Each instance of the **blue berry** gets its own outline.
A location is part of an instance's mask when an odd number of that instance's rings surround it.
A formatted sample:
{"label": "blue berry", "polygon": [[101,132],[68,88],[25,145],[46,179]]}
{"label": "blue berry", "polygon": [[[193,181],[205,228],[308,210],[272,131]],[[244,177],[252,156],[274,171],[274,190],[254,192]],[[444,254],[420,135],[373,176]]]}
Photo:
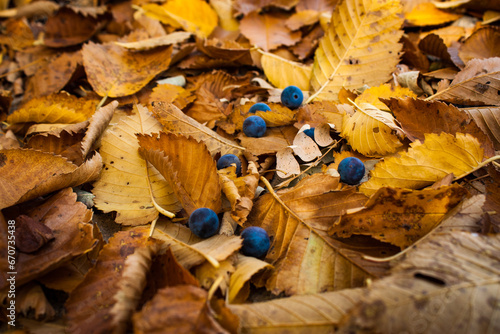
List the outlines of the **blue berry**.
{"label": "blue berry", "polygon": [[243,124],[243,131],[247,137],[254,137],[258,138],[263,136],[265,134],[266,130],[266,125],[265,120],[258,116],[248,116],[250,117],[246,118]]}
{"label": "blue berry", "polygon": [[262,111],[266,112],[267,111],[271,111],[270,107],[265,103],[260,102],[255,104],[249,109],[250,114],[251,113],[255,113],[257,111]]}
{"label": "blue berry", "polygon": [[282,104],[291,109],[294,109],[299,108],[303,101],[303,94],[301,90],[297,87],[292,85],[285,88],[282,92],[281,96],[281,100]]}
{"label": "blue berry", "polygon": [[363,177],[365,173],[365,167],[362,161],[355,157],[347,157],[340,162],[338,166],[338,171],[340,175],[340,181],[350,185],[354,185],[359,183],[359,182]]}
{"label": "blue berry", "polygon": [[303,131],[305,134],[314,140],[314,136],[315,128],[309,128],[311,129],[307,129]]}
{"label": "blue berry", "polygon": [[250,227],[246,228],[242,231],[241,236],[243,240],[241,251],[244,255],[249,256],[260,258],[266,254],[270,247],[270,240],[267,232],[262,228],[255,226]]}
{"label": "blue berry", "polygon": [[208,208],[200,208],[193,211],[190,216],[188,221],[188,225],[192,233],[201,238],[208,238],[216,234],[219,228],[219,219],[216,213],[212,210]]}
{"label": "blue berry", "polygon": [[226,154],[222,156],[221,156],[217,162],[217,169],[223,169],[232,165],[232,164],[236,164],[236,173],[238,176],[241,172],[241,162],[237,156],[233,154]]}

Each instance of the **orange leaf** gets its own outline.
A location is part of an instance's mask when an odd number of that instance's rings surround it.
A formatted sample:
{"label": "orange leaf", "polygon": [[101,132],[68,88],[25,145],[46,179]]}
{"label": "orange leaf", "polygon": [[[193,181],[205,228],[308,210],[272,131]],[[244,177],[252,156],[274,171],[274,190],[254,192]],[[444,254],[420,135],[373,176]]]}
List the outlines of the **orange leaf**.
{"label": "orange leaf", "polygon": [[211,156],[205,145],[190,137],[179,136],[168,133],[160,133],[159,139],[152,136],[137,135],[140,146],[139,151],[142,156],[158,169],[158,170],[171,184],[184,209],[190,214],[196,209],[204,207],[209,208],[218,213],[221,209],[221,188],[217,172],[216,163]]}

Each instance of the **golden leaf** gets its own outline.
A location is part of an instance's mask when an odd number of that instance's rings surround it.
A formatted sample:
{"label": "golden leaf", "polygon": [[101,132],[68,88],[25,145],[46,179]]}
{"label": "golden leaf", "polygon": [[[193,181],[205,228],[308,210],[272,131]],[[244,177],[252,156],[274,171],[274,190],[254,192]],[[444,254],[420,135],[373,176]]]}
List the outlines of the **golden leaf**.
{"label": "golden leaf", "polygon": [[403,249],[411,245],[434,229],[441,221],[447,212],[457,205],[468,191],[457,184],[445,187],[441,187],[436,190],[432,189],[417,191],[406,190],[398,188],[381,188],[374,194],[369,199],[362,210],[351,214],[344,215],[327,231],[337,237],[347,238],[354,234],[369,235],[376,239],[393,244]]}
{"label": "golden leaf", "polygon": [[239,254],[237,256],[236,270],[231,276],[229,290],[229,294],[228,298],[230,303],[244,302],[248,296],[249,292],[249,281],[251,277],[258,273],[258,272],[267,268],[272,268],[272,266],[266,262],[265,262],[254,257],[249,257]]}
{"label": "golden leaf", "polygon": [[159,171],[167,181],[168,180],[177,197],[188,214],[199,208],[209,208],[219,213],[221,209],[221,187],[217,171],[216,163],[203,142],[199,142],[191,137],[161,132],[159,138],[152,136],[138,135],[140,148],[139,153]]}
{"label": "golden leaf", "polygon": [[411,24],[417,26],[425,26],[440,25],[452,21],[459,19],[462,15],[455,14],[438,9],[432,2],[427,2],[418,4],[413,10],[405,15],[406,20]]}
{"label": "golden leaf", "polygon": [[186,31],[194,33],[201,37],[208,37],[218,24],[218,18],[217,14],[211,6],[204,1],[200,0],[171,0],[162,5],[150,4],[146,4],[141,7],[145,11],[146,15],[160,20],[163,23],[171,25],[175,28],[181,27]]}
{"label": "golden leaf", "polygon": [[402,144],[399,139],[403,133],[401,128],[395,123],[395,119],[390,113],[380,110],[373,106],[367,103],[361,103],[360,108],[351,116],[345,114],[341,135],[346,138],[351,147],[363,155],[378,157],[383,156],[389,153],[394,153]]}
{"label": "golden leaf", "polygon": [[159,121],[163,126],[164,131],[176,134],[181,133],[184,135],[192,137],[199,141],[203,141],[213,157],[216,153],[227,154],[232,154],[239,155],[244,149],[243,147],[239,146],[235,142],[225,138],[201,124],[192,118],[186,115],[178,108],[174,104],[158,102],[154,104],[153,111]]}
{"label": "golden leaf", "polygon": [[99,179],[94,185],[92,192],[96,196],[94,200],[97,207],[105,212],[117,211],[116,222],[125,225],[141,225],[152,221],[158,216],[158,212],[153,203],[152,197],[164,209],[173,212],[180,210],[180,205],[171,187],[156,169],[147,163],[138,153],[139,144],[134,133],[148,134],[161,131],[161,125],[146,108],[137,104],[134,108],[136,113],[123,119],[117,125],[106,131],[102,139],[102,145],[100,151],[103,156],[104,168]]}
{"label": "golden leaf", "polygon": [[20,108],[7,117],[7,122],[12,123],[24,123],[28,122],[43,123],[77,123],[85,121],[94,113],[99,100],[90,98],[78,98],[72,95],[65,93],[59,93],[32,99],[25,104]]}
{"label": "golden leaf", "polygon": [[365,84],[371,86],[375,86],[390,80],[392,72],[399,61],[399,53],[402,47],[398,42],[403,33],[400,28],[404,20],[399,16],[401,12],[401,7],[398,0],[365,1],[355,0],[345,0],[336,6],[332,16],[331,23],[316,52],[311,81],[312,94],[308,101],[317,100],[338,100],[338,94],[342,87],[349,89],[359,88]]}
{"label": "golden leaf", "polygon": [[261,62],[264,73],[269,81],[276,87],[282,89],[286,88],[287,86],[294,85],[305,91],[309,91],[310,85],[310,81],[312,66],[307,66],[297,62],[291,61],[274,54],[260,51],[262,53]]}
{"label": "golden leaf", "polygon": [[239,23],[233,16],[233,0],[210,0],[210,3],[219,17],[220,25],[224,30],[231,31],[239,31]]}
{"label": "golden leaf", "polygon": [[164,71],[169,67],[172,51],[172,47],[159,47],[151,50],[138,52],[133,52],[115,44],[97,44],[90,42],[84,45],[82,50],[84,67],[89,81],[95,92],[101,96],[118,97],[129,95],[135,93],[145,86],[158,74]]}
{"label": "golden leaf", "polygon": [[372,194],[382,187],[395,187],[417,189],[430,185],[452,172],[457,177],[461,177],[475,170],[483,160],[483,150],[477,139],[471,135],[458,133],[454,136],[446,133],[439,134],[425,134],[425,142],[416,141],[411,144],[411,148],[406,152],[401,153],[400,156],[390,157],[376,164],[374,169],[370,173],[371,178],[360,186],[360,191],[368,195]]}
{"label": "golden leaf", "polygon": [[138,50],[143,51],[141,50],[146,50],[161,46],[176,44],[183,42],[190,38],[192,34],[187,32],[173,32],[173,33],[166,35],[142,40],[133,42],[115,42],[115,44],[127,49]]}
{"label": "golden leaf", "polygon": [[387,106],[379,99],[382,98],[388,99],[391,98],[397,98],[410,97],[417,98],[416,94],[412,92],[409,88],[401,87],[402,86],[393,87],[389,84],[383,84],[376,87],[371,87],[367,89],[360,95],[356,98],[354,102],[359,105],[361,103],[368,103],[372,105],[376,108],[383,110],[388,110]]}

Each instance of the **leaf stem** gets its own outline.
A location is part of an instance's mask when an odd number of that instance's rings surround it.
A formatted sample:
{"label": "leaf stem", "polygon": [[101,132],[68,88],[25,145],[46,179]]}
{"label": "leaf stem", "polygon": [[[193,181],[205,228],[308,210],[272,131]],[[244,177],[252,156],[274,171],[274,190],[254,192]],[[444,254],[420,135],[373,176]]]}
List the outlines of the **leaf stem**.
{"label": "leaf stem", "polygon": [[482,168],[488,164],[497,160],[500,160],[500,155],[499,155],[492,157],[482,162],[477,166],[471,170],[455,178],[454,181],[455,181],[464,177]]}

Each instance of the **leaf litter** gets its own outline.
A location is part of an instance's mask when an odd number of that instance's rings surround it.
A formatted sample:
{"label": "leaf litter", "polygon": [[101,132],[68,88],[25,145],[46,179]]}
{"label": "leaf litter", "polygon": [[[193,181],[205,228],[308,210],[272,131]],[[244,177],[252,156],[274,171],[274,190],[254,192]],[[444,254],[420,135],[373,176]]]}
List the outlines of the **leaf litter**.
{"label": "leaf litter", "polygon": [[[500,146],[498,23],[489,6],[473,1],[330,1],[171,0],[164,2],[80,3],[68,5],[45,1],[29,3],[23,7],[1,4],[0,120],[0,237],[0,283],[5,305],[10,302],[7,272],[16,271],[16,323],[26,331],[44,330],[53,333],[138,332],[290,333],[321,332],[391,332],[417,329],[429,333],[451,329],[455,333],[500,331],[498,300],[499,169],[497,152]],[[206,240],[195,236],[187,225],[190,214],[201,206],[213,209],[222,221],[220,232]],[[270,237],[270,251],[261,259],[241,255],[241,230],[252,225],[264,228]],[[344,185],[337,170],[341,159],[358,157],[368,170],[358,185]],[[267,130],[262,138],[247,137],[242,130],[252,104],[266,102],[271,110],[254,113],[266,121]],[[281,104],[281,91],[292,84],[302,90],[306,100],[295,110]],[[235,165],[217,170],[217,160],[225,154],[235,154],[241,162],[241,173],[237,175]],[[12,236],[16,239],[15,266],[8,257]],[[15,329],[4,319],[0,329]]]}

